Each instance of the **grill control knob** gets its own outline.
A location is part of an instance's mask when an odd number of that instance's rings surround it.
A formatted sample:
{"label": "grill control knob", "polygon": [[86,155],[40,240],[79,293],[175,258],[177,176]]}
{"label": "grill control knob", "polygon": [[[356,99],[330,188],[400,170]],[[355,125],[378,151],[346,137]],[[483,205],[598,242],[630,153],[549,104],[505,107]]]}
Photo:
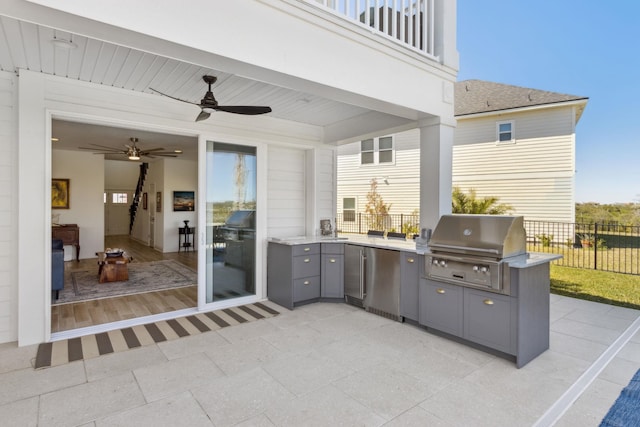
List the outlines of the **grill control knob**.
{"label": "grill control knob", "polygon": [[487,267],[484,267],[484,266],[480,268],[480,272],[482,273],[486,273],[488,271]]}
{"label": "grill control knob", "polygon": [[476,272],[479,270],[479,267],[476,265],[473,266],[473,271]]}
{"label": "grill control knob", "polygon": [[440,263],[440,264],[442,267],[446,267],[447,264],[445,260],[441,260]]}
{"label": "grill control knob", "polygon": [[439,264],[438,260],[434,258],[432,261],[433,265],[437,266]]}

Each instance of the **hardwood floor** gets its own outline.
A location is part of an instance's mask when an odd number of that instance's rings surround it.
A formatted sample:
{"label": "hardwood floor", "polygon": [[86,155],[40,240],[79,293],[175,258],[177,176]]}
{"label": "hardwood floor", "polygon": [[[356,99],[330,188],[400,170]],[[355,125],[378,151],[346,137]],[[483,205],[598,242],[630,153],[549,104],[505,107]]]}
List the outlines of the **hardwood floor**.
{"label": "hardwood floor", "polygon": [[[182,288],[163,290],[138,294],[80,302],[56,305],[52,306],[51,315],[51,332],[58,332],[154,314],[163,313],[197,306],[197,286],[191,286]],[[159,252],[125,236],[105,236],[105,247],[124,248],[133,259],[133,263],[173,259],[193,269],[197,269],[197,252],[163,253]],[[79,269],[95,268],[97,273],[97,258],[65,261],[65,282],[69,283],[71,271]]]}

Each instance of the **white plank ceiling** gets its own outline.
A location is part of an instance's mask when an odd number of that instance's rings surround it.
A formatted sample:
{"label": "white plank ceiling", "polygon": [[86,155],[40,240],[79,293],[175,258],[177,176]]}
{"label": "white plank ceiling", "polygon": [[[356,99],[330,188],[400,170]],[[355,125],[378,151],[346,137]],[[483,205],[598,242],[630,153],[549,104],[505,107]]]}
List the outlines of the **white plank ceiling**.
{"label": "white plank ceiling", "polygon": [[[156,94],[150,87],[177,98],[198,103],[206,91],[206,86],[202,79],[205,74],[215,75],[219,78],[212,90],[220,105],[268,105],[273,109],[271,116],[297,122],[320,126],[326,126],[365,114],[367,109],[264,83],[164,57],[18,20],[0,15],[0,70],[12,72],[23,69],[130,90]],[[128,139],[115,141],[104,140],[101,144],[121,147]],[[65,44],[74,47],[66,49]]]}

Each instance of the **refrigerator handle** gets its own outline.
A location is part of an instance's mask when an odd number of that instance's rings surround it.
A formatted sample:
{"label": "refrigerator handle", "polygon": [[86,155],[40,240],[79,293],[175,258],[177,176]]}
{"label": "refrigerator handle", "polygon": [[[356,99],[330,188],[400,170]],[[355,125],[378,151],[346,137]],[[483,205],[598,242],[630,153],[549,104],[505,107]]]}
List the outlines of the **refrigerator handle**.
{"label": "refrigerator handle", "polygon": [[360,295],[360,299],[364,299],[365,295],[365,283],[366,261],[366,256],[363,249],[361,249],[360,252],[360,272],[359,277]]}

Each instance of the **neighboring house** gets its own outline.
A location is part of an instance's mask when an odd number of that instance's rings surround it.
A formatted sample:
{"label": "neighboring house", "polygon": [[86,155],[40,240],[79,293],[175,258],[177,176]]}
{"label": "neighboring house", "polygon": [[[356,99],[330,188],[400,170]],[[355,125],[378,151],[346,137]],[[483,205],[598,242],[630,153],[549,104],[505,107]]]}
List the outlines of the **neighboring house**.
{"label": "neighboring house", "polygon": [[[452,183],[465,192],[475,188],[478,197],[493,196],[512,207],[512,214],[523,215],[528,220],[574,222],[576,127],[589,98],[476,80],[469,80],[455,83],[455,112],[457,123],[455,132],[452,163]],[[364,212],[371,179],[376,178],[378,182],[378,192],[386,203],[391,205],[390,214],[411,214],[420,208],[420,140],[416,129],[367,139],[339,147],[337,166],[338,188],[338,211],[347,222],[355,219],[355,213]]]}
{"label": "neighboring house", "polygon": [[[179,227],[185,219],[198,230],[197,242],[199,300],[193,312],[244,304],[266,298],[266,243],[268,238],[316,234],[321,219],[336,217],[336,146],[376,135],[388,135],[412,129],[432,155],[424,156],[420,168],[423,172],[421,222],[433,226],[451,207],[441,202],[451,190],[451,150],[455,125],[453,101],[458,64],[456,45],[456,2],[448,0],[413,0],[390,6],[390,13],[371,13],[370,1],[357,2],[361,10],[340,7],[341,2],[298,0],[197,2],[197,7],[186,7],[180,2],[135,1],[67,2],[52,0],[7,0],[0,3],[0,201],[0,343],[14,341],[24,346],[57,338],[51,334],[51,230],[53,214],[63,223],[77,223],[80,230],[80,258],[92,257],[104,248],[105,210],[103,192],[125,193],[136,186],[112,179],[118,172],[99,155],[77,147],[92,144],[121,148],[132,137],[140,137],[141,146],[171,149],[186,136],[185,151],[179,158],[153,158],[143,192],[148,193],[146,219],[134,225],[133,236],[162,252],[176,251]],[[215,155],[230,152],[251,158],[251,173],[236,181],[251,181],[240,197],[251,197],[255,207],[255,258],[244,274],[253,274],[254,294],[218,303],[212,300],[212,250],[210,205],[227,186],[219,184],[217,172],[232,177],[234,163],[216,160]],[[205,90],[202,75],[215,75],[218,79],[211,89],[222,106],[271,106],[272,113],[254,116],[216,112],[207,119],[195,122]],[[51,211],[51,178],[70,179],[69,209]],[[195,212],[179,212],[170,200],[174,191],[195,191]],[[154,316],[122,322],[118,328],[155,320]],[[70,140],[51,141],[65,125]],[[67,335],[96,332],[90,328]],[[409,18],[392,20],[385,17],[402,15]]]}

